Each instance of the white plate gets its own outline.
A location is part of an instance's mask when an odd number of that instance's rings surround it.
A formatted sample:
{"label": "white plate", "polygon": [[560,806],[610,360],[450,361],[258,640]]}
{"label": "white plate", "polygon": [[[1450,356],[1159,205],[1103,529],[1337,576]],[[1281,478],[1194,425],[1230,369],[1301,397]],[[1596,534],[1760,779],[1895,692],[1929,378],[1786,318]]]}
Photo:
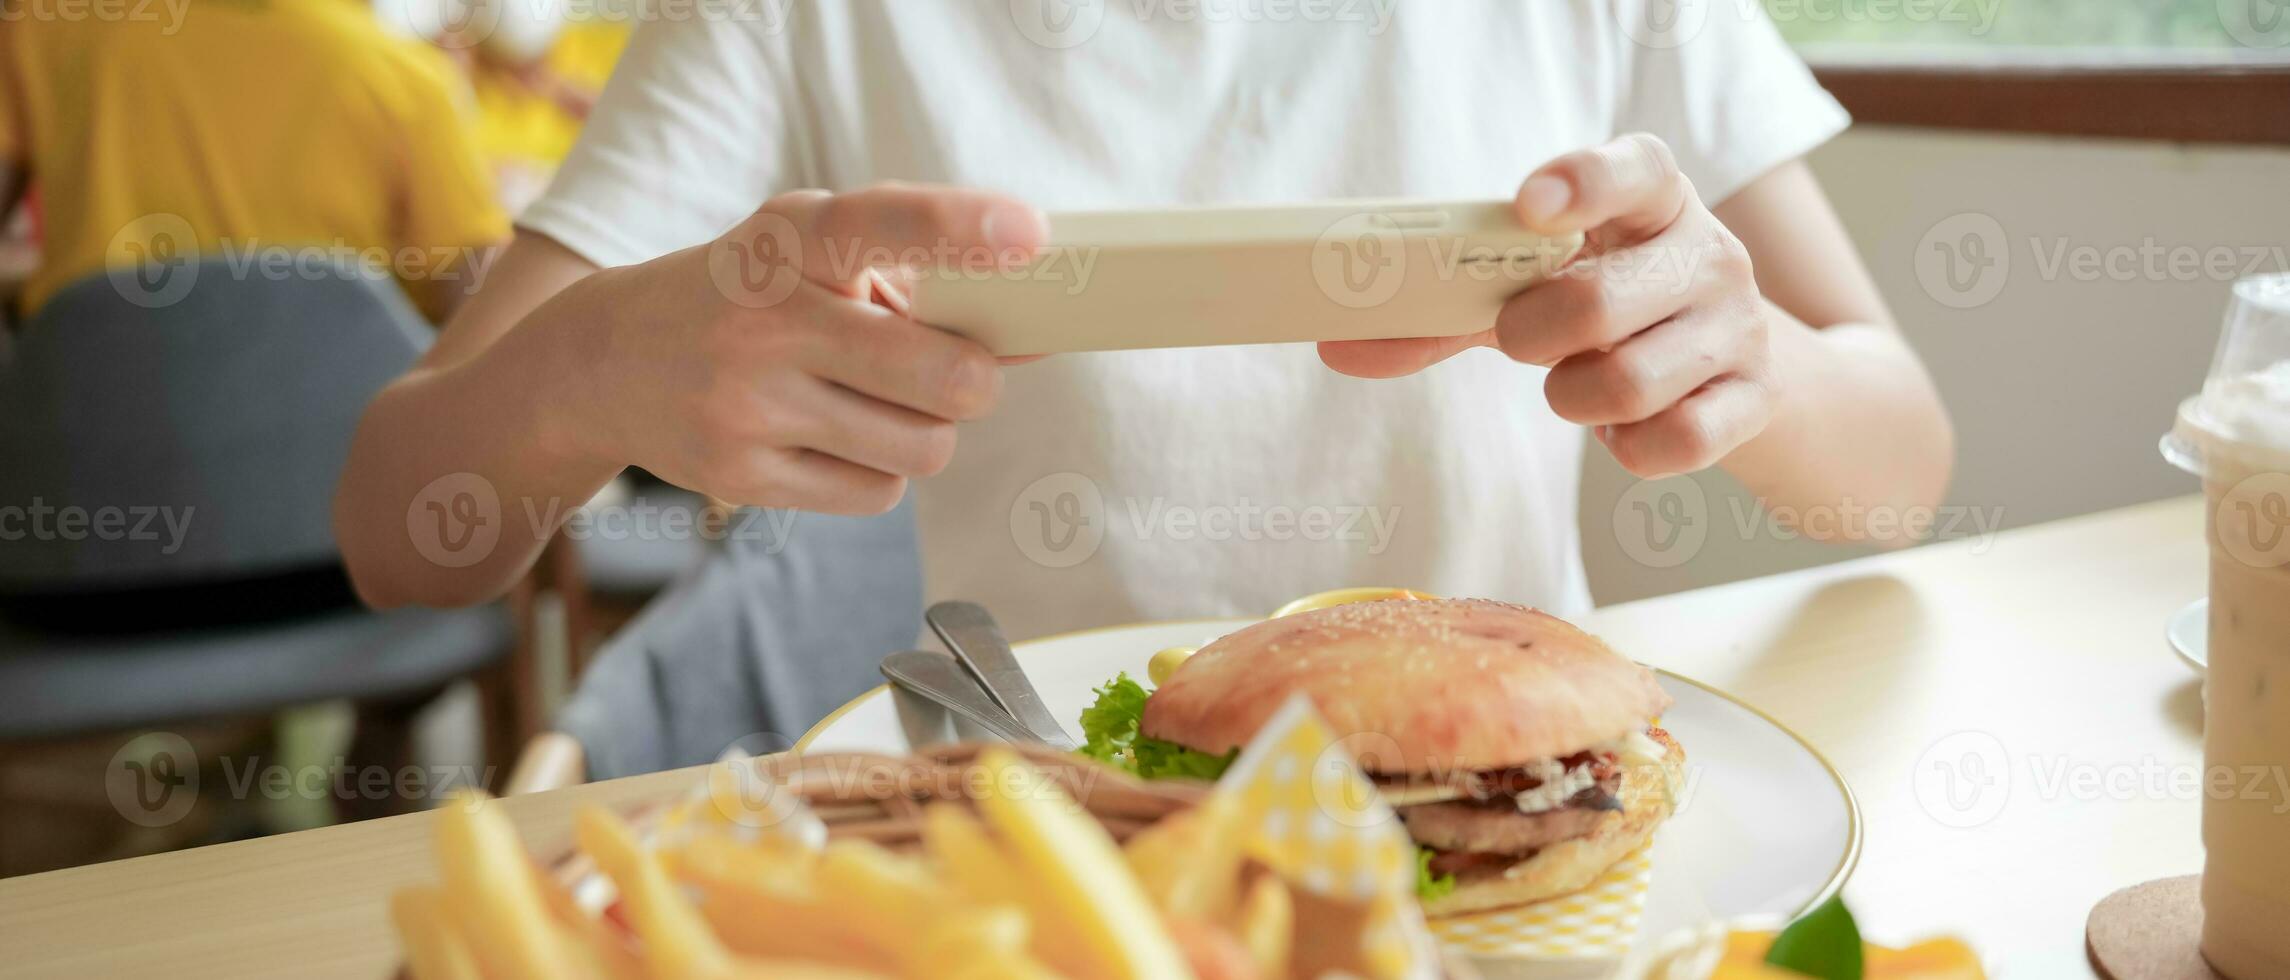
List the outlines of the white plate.
{"label": "white plate", "polygon": [[2170,645],[2182,660],[2198,673],[2207,673],[2207,622],[2209,602],[2208,598],[2196,600],[2172,615],[2167,624],[2166,634]]}
{"label": "white plate", "polygon": [[[1844,885],[1859,856],[1862,832],[1858,807],[1844,779],[1813,747],[1756,709],[1701,683],[1662,671],[1660,681],[1677,703],[1660,721],[1688,751],[1688,783],[1679,812],[1660,832],[1653,852],[1654,876],[1642,932],[1654,938],[1711,920],[1763,915],[1794,916],[1833,895]],[[1017,644],[1017,656],[1052,711],[1073,734],[1080,711],[1093,700],[1093,689],[1125,671],[1142,683],[1150,654],[1168,646],[1197,645],[1248,625],[1250,620],[1211,620],[1105,628]],[[800,750],[902,752],[909,748],[891,696],[878,687],[827,716],[796,744]]]}

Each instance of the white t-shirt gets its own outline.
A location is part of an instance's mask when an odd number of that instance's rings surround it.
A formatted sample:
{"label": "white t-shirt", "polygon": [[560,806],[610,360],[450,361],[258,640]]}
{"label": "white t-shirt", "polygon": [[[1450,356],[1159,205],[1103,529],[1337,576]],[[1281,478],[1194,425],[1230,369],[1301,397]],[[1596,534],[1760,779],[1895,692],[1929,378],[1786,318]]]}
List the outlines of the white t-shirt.
{"label": "white t-shirt", "polygon": [[[1384,197],[1508,198],[1537,164],[1638,129],[1664,137],[1710,203],[1837,133],[1847,120],[1750,1],[1683,5],[1643,0],[853,0],[749,5],[743,22],[656,21],[640,28],[570,160],[521,222],[604,267],[634,263],[717,236],[775,193],[800,187],[852,188],[887,179],[974,185],[1009,192],[1048,210]],[[928,592],[987,603],[1016,637],[1143,620],[1262,614],[1297,595],[1346,585],[1389,585],[1526,602],[1571,615],[1589,607],[1575,520],[1582,432],[1548,410],[1541,371],[1481,349],[1404,380],[1362,381],[1329,372],[1308,344],[1061,356],[1009,370],[999,412],[964,429],[954,465],[917,488]]]}

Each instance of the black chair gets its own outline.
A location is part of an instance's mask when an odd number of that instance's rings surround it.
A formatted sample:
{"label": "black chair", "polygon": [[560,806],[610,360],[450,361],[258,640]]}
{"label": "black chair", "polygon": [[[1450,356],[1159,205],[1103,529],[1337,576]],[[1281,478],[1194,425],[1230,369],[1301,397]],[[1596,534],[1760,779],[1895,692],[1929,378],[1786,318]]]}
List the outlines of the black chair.
{"label": "black chair", "polygon": [[[0,506],[16,509],[20,526],[43,507],[50,523],[0,543],[0,594],[51,600],[57,605],[137,615],[139,598],[230,582],[247,606],[246,581],[299,581],[340,567],[330,524],[331,500],[357,419],[374,393],[416,360],[430,332],[392,283],[355,268],[298,269],[291,278],[270,278],[211,260],[176,264],[168,273],[192,278],[189,290],[169,304],[99,274],[59,292],[17,335],[0,373]],[[376,612],[341,600],[256,620],[129,635],[0,622],[0,746],[270,712],[282,707],[339,698],[412,710],[451,682],[498,668],[516,641],[511,619],[501,607]],[[87,522],[77,534],[62,531],[66,509]],[[505,758],[514,744],[489,747]]]}

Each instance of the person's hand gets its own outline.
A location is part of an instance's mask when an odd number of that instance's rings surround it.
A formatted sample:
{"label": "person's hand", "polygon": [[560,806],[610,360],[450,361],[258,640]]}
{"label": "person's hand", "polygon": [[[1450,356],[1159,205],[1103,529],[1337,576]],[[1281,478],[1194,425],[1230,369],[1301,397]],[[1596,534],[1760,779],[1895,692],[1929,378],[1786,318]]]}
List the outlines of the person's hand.
{"label": "person's hand", "polygon": [[948,465],[956,446],[956,423],[982,417],[994,407],[1000,390],[1000,365],[982,346],[921,324],[872,299],[906,267],[945,261],[973,267],[1024,261],[1046,238],[1046,222],[1033,208],[1004,196],[949,188],[888,185],[845,194],[805,191],[777,196],[717,241],[637,266],[600,272],[554,298],[586,325],[567,357],[576,373],[569,396],[583,404],[582,431],[565,437],[591,457],[642,466],[667,481],[734,503],[841,513],[879,513],[897,505],[910,478],[933,475]]}
{"label": "person's hand", "polygon": [[1659,138],[1633,133],[1596,148],[1570,153],[1543,166],[1524,182],[1514,202],[1522,223],[1541,233],[1586,232],[1585,253],[1560,274],[1509,299],[1491,330],[1460,337],[1325,343],[1321,357],[1334,370],[1361,377],[1386,378],[1411,374],[1470,347],[1493,346],[1520,362],[1550,367],[1544,394],[1559,417],[1591,428],[1623,467],[1643,477],[1694,471],[1712,465],[1763,430],[1773,414],[1775,392],[1767,314],[1745,247],[1710,213]]}

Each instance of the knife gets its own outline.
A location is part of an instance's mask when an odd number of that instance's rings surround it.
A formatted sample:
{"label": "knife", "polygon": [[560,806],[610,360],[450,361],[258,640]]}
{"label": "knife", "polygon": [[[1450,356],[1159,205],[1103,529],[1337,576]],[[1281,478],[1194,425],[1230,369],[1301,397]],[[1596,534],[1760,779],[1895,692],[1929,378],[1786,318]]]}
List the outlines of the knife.
{"label": "knife", "polygon": [[1000,627],[987,610],[974,603],[947,600],[927,609],[925,621],[993,701],[1035,735],[1035,740],[1069,750],[1077,746],[1042,702],[1039,694],[1024,673]]}
{"label": "knife", "polygon": [[1040,738],[1020,724],[989,697],[951,656],[934,651],[915,650],[894,653],[884,658],[879,668],[886,679],[903,691],[917,695],[976,724],[995,736],[1011,742],[1030,743],[1041,742]]}

